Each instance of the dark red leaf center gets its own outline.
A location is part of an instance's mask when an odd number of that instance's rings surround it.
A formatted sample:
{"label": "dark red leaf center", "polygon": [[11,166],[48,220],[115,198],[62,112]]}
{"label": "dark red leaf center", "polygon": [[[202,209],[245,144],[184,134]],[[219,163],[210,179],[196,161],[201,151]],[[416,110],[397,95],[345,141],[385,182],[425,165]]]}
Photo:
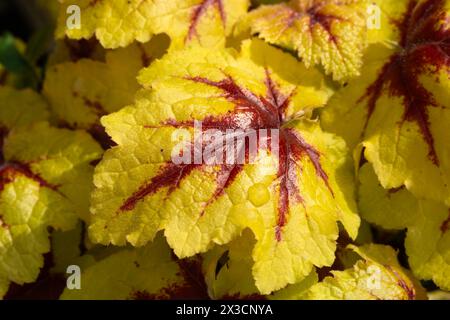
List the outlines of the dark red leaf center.
{"label": "dark red leaf center", "polygon": [[439,166],[439,160],[436,150],[430,122],[428,108],[433,107],[445,108],[445,106],[439,105],[435,100],[432,93],[424,87],[419,78],[424,72],[436,73],[444,67],[450,65],[450,32],[443,27],[439,28],[436,27],[438,20],[445,17],[444,0],[428,0],[420,4],[416,1],[411,1],[403,20],[397,23],[402,34],[400,44],[401,49],[384,65],[377,79],[368,89],[365,94],[360,100],[367,99],[368,103],[368,112],[367,125],[376,107],[383,90],[387,90],[391,96],[400,97],[403,101],[405,107],[402,123],[406,121],[415,122],[418,126],[424,140],[428,146],[428,157],[435,165]]}

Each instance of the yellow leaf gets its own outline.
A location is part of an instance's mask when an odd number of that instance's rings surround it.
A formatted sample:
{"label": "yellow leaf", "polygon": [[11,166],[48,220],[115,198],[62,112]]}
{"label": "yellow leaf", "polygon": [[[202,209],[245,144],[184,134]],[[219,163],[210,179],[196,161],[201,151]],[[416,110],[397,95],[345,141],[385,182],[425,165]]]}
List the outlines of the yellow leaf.
{"label": "yellow leaf", "polygon": [[343,1],[333,0],[312,0],[292,0],[285,3],[261,6],[250,13],[248,17],[239,28],[245,30],[248,24],[252,34],[256,34],[261,38],[269,42],[286,48],[295,51],[308,67],[315,64],[322,64],[327,74],[333,74],[333,79],[342,81],[348,78],[360,75],[359,71],[362,65],[362,59],[363,51],[366,45],[366,22],[365,15],[368,3],[364,0],[347,0]]}
{"label": "yellow leaf", "polygon": [[9,281],[5,278],[1,278],[0,276],[0,299],[2,299],[6,294],[8,290],[9,286]]}
{"label": "yellow leaf", "polygon": [[398,47],[389,48],[379,43],[373,45],[369,50],[361,77],[352,81],[333,97],[321,117],[323,128],[344,137],[352,149],[360,142],[365,149],[365,158],[372,164],[383,187],[387,189],[399,188],[403,185],[416,196],[450,204],[450,164],[448,155],[450,151],[450,132],[447,128],[450,118],[450,60],[448,60],[450,35],[450,0],[439,0],[435,1],[410,1],[402,20],[396,22],[400,38]]}
{"label": "yellow leaf", "polygon": [[75,63],[71,62],[53,65],[47,71],[44,87],[44,94],[60,122],[73,128],[87,129],[94,132],[99,125],[99,117],[116,111],[133,102],[135,94],[139,87],[136,78],[139,70],[149,65],[153,60],[162,56],[169,45],[167,37],[163,36],[157,36],[145,44],[136,43],[126,48],[106,52],[106,62],[83,59]]}
{"label": "yellow leaf", "polygon": [[182,299],[205,298],[203,288],[199,286],[191,276],[195,265],[175,260],[170,249],[162,236],[157,236],[154,242],[143,247],[134,249],[127,248],[114,253],[83,270],[81,277],[82,281],[80,290],[72,290],[66,289],[61,296],[62,300],[84,299],[88,300],[92,299],[109,300],[140,299]]}
{"label": "yellow leaf", "polygon": [[49,116],[48,107],[44,99],[37,93],[30,89],[20,90],[5,86],[0,86],[0,148],[3,144],[3,141],[10,131],[16,127],[30,124],[34,122],[43,121],[47,120]]}
{"label": "yellow leaf", "polygon": [[389,229],[408,229],[405,243],[406,251],[411,269],[418,278],[428,280],[433,280],[440,288],[450,290],[450,220],[449,209],[444,205],[433,201],[418,199],[404,188],[387,190],[382,188],[371,166],[367,164],[360,169],[359,207],[363,218],[384,228]]}
{"label": "yellow leaf", "polygon": [[[223,46],[234,25],[239,18],[246,13],[249,5],[249,0],[125,0],[99,1],[79,0],[73,1],[61,0],[60,12],[57,33],[58,39],[67,36],[73,39],[88,39],[95,36],[105,48],[114,48],[127,46],[136,40],[142,43],[148,42],[154,34],[167,33],[172,41],[172,47],[177,48],[187,45],[198,44],[207,47]],[[68,28],[66,22],[72,18],[67,12],[68,5],[77,5],[80,9],[82,21],[79,28]]]}
{"label": "yellow leaf", "polygon": [[[254,265],[252,269],[257,288],[265,294],[300,281],[311,273],[313,266],[332,265],[338,232],[337,221],[341,221],[351,236],[356,238],[359,222],[353,201],[353,177],[347,149],[341,139],[321,131],[317,122],[308,119],[312,109],[324,106],[330,91],[317,69],[308,69],[293,57],[259,41],[246,41],[240,54],[233,50],[211,50],[195,48],[170,53],[141,73],[139,78],[144,88],[138,95],[135,105],[101,119],[108,133],[119,146],[107,151],[101,163],[97,166],[94,181],[96,187],[92,200],[92,223],[89,229],[92,240],[104,244],[124,245],[127,241],[136,246],[141,246],[152,240],[157,231],[164,229],[169,244],[179,257],[188,257],[207,250],[214,244],[222,245],[228,243],[247,227],[253,231],[256,241],[252,254]],[[195,132],[195,121],[201,121],[204,128],[212,129],[225,141],[234,143],[234,134],[228,135],[227,130],[265,130],[274,130],[279,133],[278,155],[262,143],[268,136],[260,135],[259,146],[252,155],[255,161],[239,163],[236,159],[227,164],[225,159],[209,162],[211,158],[205,154],[205,162],[196,163],[187,161],[180,164],[174,163],[173,152],[180,143],[173,135]],[[181,142],[182,147],[188,147],[195,143],[196,138],[183,136]]]}
{"label": "yellow leaf", "polygon": [[77,215],[87,214],[92,168],[88,163],[101,155],[98,145],[85,133],[52,128],[45,123],[37,123],[32,125],[16,128],[10,133],[5,141],[3,152],[5,160],[0,169],[0,278],[20,284],[29,283],[35,281],[43,264],[42,254],[50,250],[47,227],[63,230],[69,230],[75,226],[77,219]]}

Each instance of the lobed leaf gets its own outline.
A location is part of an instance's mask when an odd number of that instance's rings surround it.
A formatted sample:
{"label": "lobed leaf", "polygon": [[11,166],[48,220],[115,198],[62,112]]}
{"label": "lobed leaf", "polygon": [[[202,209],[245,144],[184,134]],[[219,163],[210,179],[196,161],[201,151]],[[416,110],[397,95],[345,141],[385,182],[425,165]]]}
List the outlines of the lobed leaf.
{"label": "lobed leaf", "polygon": [[146,44],[135,43],[125,48],[106,52],[105,62],[83,59],[74,63],[70,62],[53,65],[48,69],[44,85],[44,95],[48,100],[52,109],[61,123],[73,128],[87,129],[93,132],[99,125],[99,117],[118,110],[134,101],[134,96],[139,87],[136,77],[139,70],[150,65],[153,60],[162,56],[169,45],[167,37],[159,35]]}
{"label": "lobed leaf", "polygon": [[[353,149],[361,140],[361,146],[365,148],[364,156],[372,164],[383,187],[387,189],[397,188],[403,185],[416,196],[450,204],[450,164],[447,157],[450,147],[450,134],[446,127],[449,120],[450,82],[449,74],[450,66],[449,54],[450,32],[449,18],[450,14],[450,1],[446,0],[430,1],[408,1],[402,14],[402,19],[396,21],[397,31],[394,35],[398,45],[392,48],[376,42],[369,50],[361,77],[351,82],[333,97],[321,117],[323,128],[345,138],[349,146]],[[398,7],[394,7],[394,17],[398,16]]]}
{"label": "lobed leaf", "polygon": [[424,290],[415,281],[410,279],[403,268],[397,263],[396,253],[391,247],[371,244],[360,247],[349,247],[356,252],[361,258],[352,268],[341,271],[332,271],[332,276],[326,277],[323,281],[312,286],[305,294],[303,298],[309,300],[408,300],[425,299]]}
{"label": "lobed leaf", "polygon": [[268,300],[272,299],[279,300],[295,300],[301,298],[306,291],[314,284],[318,281],[316,272],[314,271],[299,283],[289,285],[284,288],[269,295],[261,295],[255,284],[252,274],[253,263],[252,252],[256,241],[250,230],[246,229],[240,236],[226,245],[220,246],[216,246],[202,255],[203,265],[203,275],[204,273],[209,296],[213,299],[233,300],[237,299],[242,300]]}
{"label": "lobed leaf", "polygon": [[25,87],[30,84],[34,85],[37,83],[29,83],[35,81],[36,81],[35,75],[35,71],[28,61],[24,57],[26,50],[26,46],[20,39],[14,38],[11,34],[7,33],[0,37],[0,87],[4,86],[13,87]]}
{"label": "lobed leaf", "polygon": [[50,251],[47,227],[65,230],[75,227],[78,215],[86,215],[89,203],[90,181],[92,173],[91,161],[99,158],[101,151],[96,143],[85,133],[52,128],[46,123],[36,123],[14,129],[5,140],[3,151],[5,160],[0,169],[0,278],[20,284],[32,282],[36,279],[43,262],[42,254]]}
{"label": "lobed leaf", "polygon": [[13,128],[20,126],[28,125],[35,122],[48,120],[49,117],[48,106],[44,99],[38,94],[30,89],[19,90],[6,86],[0,86],[0,141],[1,139],[0,147],[3,146],[3,140]]}
{"label": "lobed leaf", "polygon": [[[154,34],[165,33],[169,35],[172,41],[172,47],[179,48],[186,45],[199,44],[206,47],[224,46],[226,36],[230,34],[234,25],[240,17],[246,13],[249,5],[249,0],[127,0],[100,1],[80,0],[74,1],[60,0],[61,4],[57,33],[58,39],[67,36],[72,39],[88,39],[95,36],[105,48],[115,48],[127,46],[136,40],[142,43],[148,42]],[[81,10],[81,23],[80,28],[68,29],[66,22],[71,16],[66,12],[69,5],[77,5]]]}
{"label": "lobed leaf", "polygon": [[204,298],[204,288],[196,282],[192,275],[194,264],[190,265],[185,260],[184,262],[175,260],[170,249],[162,236],[158,236],[153,243],[140,248],[128,248],[112,254],[83,270],[82,277],[82,286],[80,290],[72,290],[66,289],[61,296],[62,300],[95,299],[121,300],[128,299],[147,300]]}
{"label": "lobed leaf", "polygon": [[367,164],[360,169],[359,205],[362,217],[375,224],[387,229],[394,229],[399,230],[408,229],[405,242],[406,252],[411,269],[418,278],[428,280],[432,280],[440,287],[445,290],[449,290],[450,286],[450,216],[448,206],[429,200],[417,199],[409,192],[405,188],[386,190],[382,188],[371,166]]}
{"label": "lobed leaf", "polygon": [[[119,146],[107,151],[101,163],[97,166],[94,181],[96,187],[92,199],[92,221],[89,231],[93,241],[106,244],[124,245],[127,241],[136,246],[141,246],[152,240],[157,231],[164,229],[169,244],[181,259],[206,251],[214,244],[227,244],[247,227],[252,230],[257,241],[252,254],[254,260],[253,275],[260,293],[266,294],[292,283],[298,282],[311,273],[313,266],[332,265],[338,232],[337,221],[341,221],[352,237],[356,237],[359,222],[352,198],[352,176],[346,147],[341,139],[321,131],[317,123],[307,119],[313,109],[324,105],[330,93],[320,73],[313,69],[307,70],[304,65],[289,55],[256,40],[245,42],[240,54],[232,50],[212,50],[196,48],[170,53],[140,74],[140,82],[145,86],[134,105],[101,119],[108,133]],[[205,129],[213,129],[226,140],[227,130],[264,129],[276,129],[281,133],[278,157],[259,138],[254,163],[232,164],[204,162],[178,165],[172,161],[172,152],[179,142],[170,138],[181,129],[192,133],[195,120],[202,120]],[[195,138],[180,141],[186,146],[193,145]]]}
{"label": "lobed leaf", "polygon": [[366,45],[366,18],[367,2],[363,0],[347,0],[343,1],[337,0],[291,0],[291,1],[270,5],[262,5],[250,13],[240,29],[250,28],[250,32],[270,43],[295,51],[308,67],[320,63],[324,68],[327,74],[332,74],[334,79],[341,81],[351,77],[358,76],[362,63],[363,51]]}

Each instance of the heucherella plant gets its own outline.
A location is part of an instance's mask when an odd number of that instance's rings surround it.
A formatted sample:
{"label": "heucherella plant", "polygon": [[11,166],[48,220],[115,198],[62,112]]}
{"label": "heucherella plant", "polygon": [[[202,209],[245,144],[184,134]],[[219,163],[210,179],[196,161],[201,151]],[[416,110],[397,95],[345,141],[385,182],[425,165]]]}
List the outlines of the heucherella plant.
{"label": "heucherella plant", "polygon": [[[450,135],[448,131],[450,100],[450,0],[258,0],[60,0],[35,2],[55,31],[50,41],[24,43],[7,34],[0,41],[0,297],[11,299],[32,296],[45,297],[42,287],[51,286],[54,299],[320,299],[407,300],[426,299],[432,289],[450,290]],[[37,43],[53,43],[42,49]]]}

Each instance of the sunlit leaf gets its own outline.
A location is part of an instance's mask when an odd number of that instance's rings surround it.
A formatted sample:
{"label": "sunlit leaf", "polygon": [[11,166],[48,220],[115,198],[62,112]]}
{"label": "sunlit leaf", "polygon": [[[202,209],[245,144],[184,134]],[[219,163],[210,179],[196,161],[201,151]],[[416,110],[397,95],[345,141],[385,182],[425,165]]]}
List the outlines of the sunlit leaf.
{"label": "sunlit leaf", "polygon": [[[188,257],[207,250],[213,243],[224,244],[235,238],[243,228],[249,227],[257,239],[252,255],[255,262],[253,273],[258,289],[264,294],[301,280],[311,273],[313,266],[332,265],[338,232],[337,220],[343,222],[350,235],[356,237],[359,222],[352,199],[352,173],[345,144],[339,138],[321,131],[317,122],[307,119],[312,110],[326,103],[329,92],[319,72],[313,69],[308,70],[294,58],[259,41],[245,42],[240,55],[233,50],[214,51],[197,48],[170,53],[141,73],[140,80],[145,89],[139,94],[136,104],[101,119],[108,133],[119,146],[108,151],[96,170],[90,234],[94,241],[103,243],[143,245],[152,239],[158,230],[164,229],[169,244],[179,257]],[[214,128],[227,141],[226,130],[279,130],[279,154],[273,153],[268,140],[269,135],[257,137],[259,147],[254,152],[255,163],[231,161],[175,164],[171,155],[178,142],[170,137],[181,128],[188,132],[194,130],[194,120],[202,120],[204,130]],[[195,141],[186,137],[181,143],[190,147]]]}
{"label": "sunlit leaf", "polygon": [[321,117],[323,128],[344,137],[352,149],[360,142],[365,149],[365,158],[372,163],[379,179],[385,189],[399,188],[403,185],[417,197],[450,203],[450,164],[448,155],[450,150],[450,132],[447,127],[450,119],[450,61],[448,57],[450,52],[450,1],[446,0],[428,1],[409,1],[403,14],[403,19],[396,22],[398,46],[390,48],[380,43],[374,44],[369,50],[360,78],[350,82],[333,97]]}
{"label": "sunlit leaf", "polygon": [[291,1],[270,5],[264,5],[253,10],[240,28],[245,30],[246,25],[250,28],[252,34],[256,34],[261,38],[273,44],[295,51],[307,66],[321,64],[328,74],[333,74],[334,80],[344,80],[350,77],[360,75],[359,70],[362,65],[362,57],[366,42],[366,22],[365,15],[367,7],[367,1],[363,0],[311,0],[291,0]]}
{"label": "sunlit leaf", "polygon": [[[135,40],[144,43],[149,41],[154,34],[165,33],[170,36],[174,49],[185,45],[198,44],[207,47],[224,46],[226,36],[230,34],[234,25],[239,18],[246,13],[249,5],[249,0],[125,0],[100,1],[78,0],[74,1],[60,0],[61,3],[57,34],[60,38],[66,36],[73,39],[87,39],[95,36],[105,48],[114,48],[127,46]],[[67,13],[67,8],[76,4],[81,10],[81,19],[80,28],[67,28],[67,21],[74,12]]]}
{"label": "sunlit leaf", "polygon": [[43,264],[43,253],[50,251],[50,242],[48,238],[48,227],[64,230],[69,230],[75,226],[78,216],[85,216],[88,212],[90,185],[92,169],[89,163],[99,157],[101,153],[99,146],[85,133],[52,128],[46,123],[38,123],[14,129],[5,140],[3,151],[5,160],[0,169],[0,278],[20,284],[32,282],[36,279]]}

